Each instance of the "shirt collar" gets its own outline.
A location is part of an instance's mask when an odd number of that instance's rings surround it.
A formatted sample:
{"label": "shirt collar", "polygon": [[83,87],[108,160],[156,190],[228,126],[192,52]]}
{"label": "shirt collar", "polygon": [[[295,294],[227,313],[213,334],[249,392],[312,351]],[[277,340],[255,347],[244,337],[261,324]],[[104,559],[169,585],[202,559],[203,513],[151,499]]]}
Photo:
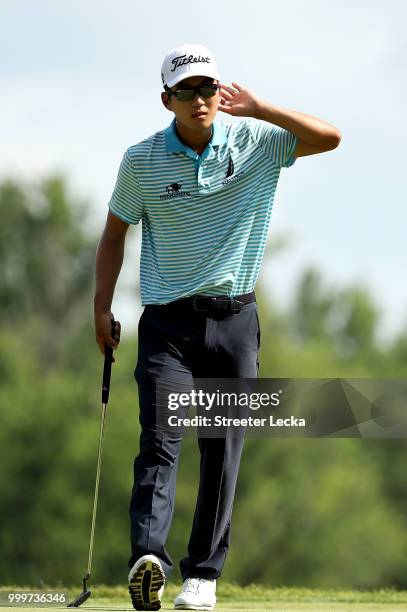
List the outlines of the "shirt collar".
{"label": "shirt collar", "polygon": [[[174,118],[171,124],[164,131],[167,152],[180,152],[182,151],[186,152],[192,150],[188,146],[181,142],[177,134],[175,126],[176,124],[176,119]],[[208,144],[212,147],[221,145],[227,143],[227,137],[221,123],[214,121],[213,124],[213,131],[212,136]]]}

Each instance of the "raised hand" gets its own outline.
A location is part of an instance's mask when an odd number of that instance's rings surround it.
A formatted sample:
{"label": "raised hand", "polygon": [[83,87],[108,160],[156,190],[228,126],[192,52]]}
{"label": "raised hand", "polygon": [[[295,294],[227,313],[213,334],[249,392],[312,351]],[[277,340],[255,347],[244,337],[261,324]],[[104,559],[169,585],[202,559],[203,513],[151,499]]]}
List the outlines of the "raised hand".
{"label": "raised hand", "polygon": [[221,98],[220,102],[218,106],[218,110],[234,116],[251,117],[256,117],[258,112],[261,101],[253,91],[242,86],[235,82],[232,82],[232,87],[222,84],[220,92]]}

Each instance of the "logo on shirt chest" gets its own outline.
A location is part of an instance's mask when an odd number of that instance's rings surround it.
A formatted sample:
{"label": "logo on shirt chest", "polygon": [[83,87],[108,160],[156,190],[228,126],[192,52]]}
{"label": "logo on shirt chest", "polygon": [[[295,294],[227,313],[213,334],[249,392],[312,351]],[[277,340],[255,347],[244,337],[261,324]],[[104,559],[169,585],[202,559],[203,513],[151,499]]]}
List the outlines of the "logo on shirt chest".
{"label": "logo on shirt chest", "polygon": [[229,163],[226,175],[225,179],[226,178],[228,178],[234,174],[234,165],[233,160],[231,154],[229,158]]}
{"label": "logo on shirt chest", "polygon": [[181,191],[182,184],[175,182],[166,186],[165,189],[166,193],[160,194],[160,199],[167,199],[185,197],[190,197],[191,195],[189,191]]}
{"label": "logo on shirt chest", "polygon": [[239,179],[243,174],[245,172],[241,171],[234,175],[234,165],[233,160],[231,154],[229,158],[229,163],[225,178],[222,183],[223,187],[224,186]]}

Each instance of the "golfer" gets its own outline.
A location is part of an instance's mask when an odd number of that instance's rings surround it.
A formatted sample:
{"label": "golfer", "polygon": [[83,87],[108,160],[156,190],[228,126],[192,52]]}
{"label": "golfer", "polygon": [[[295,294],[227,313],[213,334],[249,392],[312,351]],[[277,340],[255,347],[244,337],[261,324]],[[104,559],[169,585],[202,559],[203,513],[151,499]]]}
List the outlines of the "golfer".
{"label": "golfer", "polygon": [[[157,389],[162,385],[180,391],[193,387],[193,378],[253,378],[257,376],[260,333],[254,290],[266,243],[275,191],[281,168],[292,166],[297,158],[336,149],[342,136],[337,128],[317,118],[275,106],[238,83],[222,84],[213,53],[201,45],[185,44],[168,52],[161,67],[163,106],[175,116],[169,126],[125,150],[96,257],[96,288],[94,302],[96,340],[103,354],[105,342],[115,350],[120,340],[120,322],[111,333],[111,308],[116,282],[122,265],[126,233],[130,224],[142,223],[140,276],[143,311],[138,327],[138,359],[134,374],[138,385],[141,429],[140,451],[134,462],[134,483],[130,505],[131,535],[129,589],[135,610],[159,610],[165,581],[174,565],[165,546],[173,514],[177,466],[182,438],[157,424]],[[199,438],[200,480],[187,555],[179,562],[184,585],[174,603],[177,609],[212,610],[216,601],[216,581],[220,576],[228,552],[233,502],[243,442],[241,438],[226,436],[222,438]],[[215,119],[218,111],[243,119],[221,122]]]}

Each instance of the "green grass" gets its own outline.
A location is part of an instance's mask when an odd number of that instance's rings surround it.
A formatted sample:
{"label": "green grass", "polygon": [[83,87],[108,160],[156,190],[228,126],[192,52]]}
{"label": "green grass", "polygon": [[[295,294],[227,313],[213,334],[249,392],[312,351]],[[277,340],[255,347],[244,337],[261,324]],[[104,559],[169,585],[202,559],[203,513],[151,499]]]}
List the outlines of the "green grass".
{"label": "green grass", "polygon": [[[394,612],[407,611],[407,591],[384,590],[370,591],[340,590],[322,590],[302,588],[269,588],[258,585],[244,587],[219,581],[217,592],[217,612],[238,610],[299,612],[312,610],[325,612],[383,610]],[[95,609],[120,610],[132,609],[126,587],[122,585],[115,587],[103,585],[90,585],[93,594],[81,608]],[[76,597],[81,591],[80,585],[72,587],[55,586],[49,587],[44,585],[40,587],[14,586],[0,587],[0,593],[12,590],[62,590],[68,593],[70,600]],[[173,609],[173,601],[179,590],[179,585],[170,581],[165,589],[162,610],[168,610]],[[3,607],[4,611],[16,612],[16,607]],[[39,609],[24,607],[24,612]],[[52,608],[60,611],[62,608]]]}

